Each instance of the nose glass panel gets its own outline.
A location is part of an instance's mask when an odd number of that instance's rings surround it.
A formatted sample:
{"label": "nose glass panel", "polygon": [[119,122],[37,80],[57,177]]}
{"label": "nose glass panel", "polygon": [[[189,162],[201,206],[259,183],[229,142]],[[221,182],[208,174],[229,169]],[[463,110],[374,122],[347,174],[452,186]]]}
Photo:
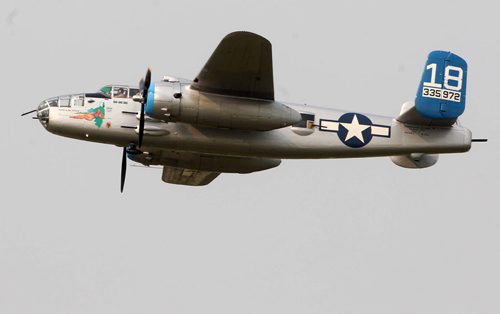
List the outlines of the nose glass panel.
{"label": "nose glass panel", "polygon": [[43,101],[38,107],[37,112],[37,117],[42,124],[42,125],[46,126],[48,124],[50,107],[49,108],[49,104],[47,101]]}

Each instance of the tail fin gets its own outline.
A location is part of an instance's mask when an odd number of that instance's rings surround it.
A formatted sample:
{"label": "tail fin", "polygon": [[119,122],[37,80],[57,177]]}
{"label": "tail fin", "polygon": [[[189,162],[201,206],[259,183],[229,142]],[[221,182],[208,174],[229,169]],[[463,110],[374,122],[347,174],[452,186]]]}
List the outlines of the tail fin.
{"label": "tail fin", "polygon": [[422,116],[432,119],[456,119],[465,111],[467,76],[467,65],[466,61],[457,55],[450,52],[440,51],[434,51],[429,54],[415,100],[415,105],[416,109]]}
{"label": "tail fin", "polygon": [[408,102],[403,105],[400,115],[395,119],[401,122],[418,125],[435,126],[450,126],[454,124],[459,116],[464,112],[466,99],[467,73],[467,64],[465,60],[458,56],[450,52],[440,51],[434,51],[429,54],[415,100],[416,103]]}

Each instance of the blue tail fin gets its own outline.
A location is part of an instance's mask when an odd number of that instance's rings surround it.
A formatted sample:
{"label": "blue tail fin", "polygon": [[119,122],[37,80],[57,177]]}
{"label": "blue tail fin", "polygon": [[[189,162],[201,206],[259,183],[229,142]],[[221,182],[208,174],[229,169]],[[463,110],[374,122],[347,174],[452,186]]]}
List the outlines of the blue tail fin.
{"label": "blue tail fin", "polygon": [[443,119],[452,120],[457,118],[463,113],[465,109],[467,78],[467,64],[465,60],[458,56],[450,52],[440,51],[434,51],[429,54],[418,90],[415,102],[416,109],[422,116],[432,119]]}

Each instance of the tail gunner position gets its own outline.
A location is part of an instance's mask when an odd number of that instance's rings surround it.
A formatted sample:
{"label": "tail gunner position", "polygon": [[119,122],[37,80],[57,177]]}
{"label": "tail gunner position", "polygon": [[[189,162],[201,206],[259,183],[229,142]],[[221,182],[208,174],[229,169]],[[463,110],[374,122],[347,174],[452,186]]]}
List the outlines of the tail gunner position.
{"label": "tail gunner position", "polygon": [[42,102],[36,111],[37,118],[48,131],[58,135],[83,140],[123,146],[121,188],[123,192],[127,158],[146,166],[163,165],[162,179],[168,183],[196,186],[208,184],[221,173],[249,173],[274,168],[284,159],[342,158],[388,156],[399,166],[407,168],[425,168],[434,165],[438,159],[438,154],[467,152],[472,141],[471,132],[457,123],[457,119],[465,110],[467,78],[467,63],[460,57],[450,52],[434,51],[429,54],[415,100],[403,104],[400,115],[396,118],[285,103],[274,99],[271,43],[261,36],[247,32],[234,32],[223,39],[194,81],[166,77],[161,81],[152,83],[149,69],[139,88],[117,85],[104,86],[98,93],[83,93],[52,98]]}

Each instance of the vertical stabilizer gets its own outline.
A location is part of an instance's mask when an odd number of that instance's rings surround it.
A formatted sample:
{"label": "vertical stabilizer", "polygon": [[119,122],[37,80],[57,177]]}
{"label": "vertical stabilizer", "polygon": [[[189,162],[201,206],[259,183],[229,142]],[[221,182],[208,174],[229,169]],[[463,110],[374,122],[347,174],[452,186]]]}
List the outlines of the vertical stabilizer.
{"label": "vertical stabilizer", "polygon": [[465,109],[467,78],[467,65],[466,61],[457,55],[450,52],[442,51],[434,51],[429,54],[415,100],[415,108],[423,117],[432,119],[455,120],[463,113]]}

